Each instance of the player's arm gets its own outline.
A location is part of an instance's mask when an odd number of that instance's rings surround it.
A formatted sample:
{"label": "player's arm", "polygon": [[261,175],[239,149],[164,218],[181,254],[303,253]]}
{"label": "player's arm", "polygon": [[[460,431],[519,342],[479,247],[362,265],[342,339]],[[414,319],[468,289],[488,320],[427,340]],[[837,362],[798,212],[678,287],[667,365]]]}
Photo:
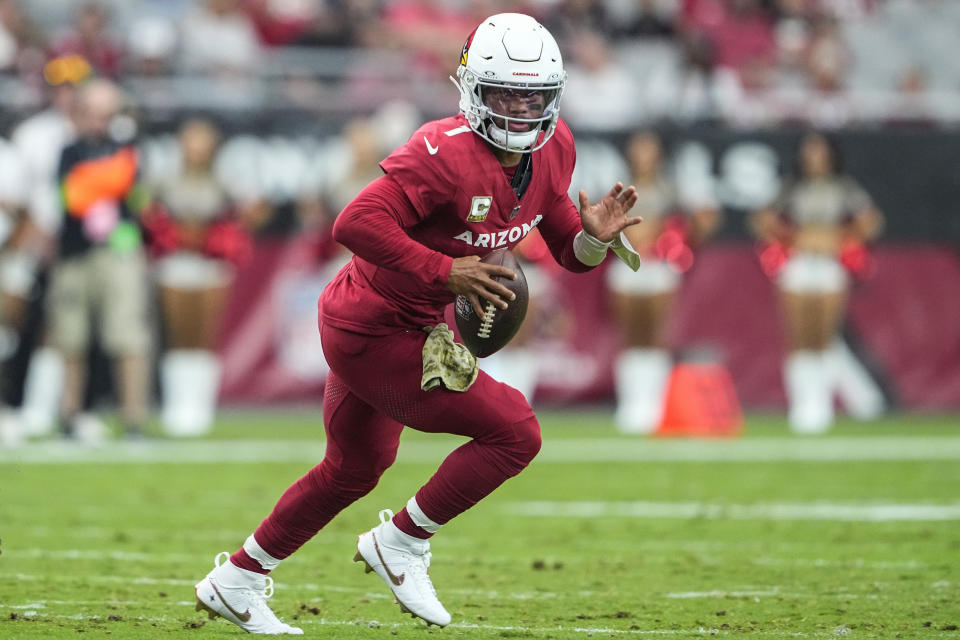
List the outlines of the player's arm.
{"label": "player's arm", "polygon": [[631,225],[640,223],[643,219],[626,215],[638,200],[634,186],[626,188],[618,182],[603,199],[596,203],[591,204],[585,190],[579,191],[580,209],[565,195],[557,201],[557,205],[544,219],[539,226],[542,235],[555,260],[566,269],[576,272],[585,271],[601,263],[611,243],[618,238],[621,231]]}
{"label": "player's arm", "polygon": [[398,183],[388,176],[382,176],[372,182],[357,195],[338,216],[333,226],[333,238],[363,259],[382,267],[415,276],[429,285],[445,285],[449,277],[453,259],[410,238],[404,230],[418,223],[421,219]]}
{"label": "player's arm", "polygon": [[410,238],[404,230],[420,222],[422,218],[399,184],[388,175],[379,178],[366,187],[337,217],[333,230],[334,239],[365,260],[379,266],[415,276],[429,286],[443,285],[452,292],[465,295],[482,314],[481,298],[492,302],[501,308],[507,308],[506,300],[514,298],[512,292],[493,278],[497,276],[516,277],[507,267],[481,263],[479,256],[466,256],[455,259],[432,249]]}

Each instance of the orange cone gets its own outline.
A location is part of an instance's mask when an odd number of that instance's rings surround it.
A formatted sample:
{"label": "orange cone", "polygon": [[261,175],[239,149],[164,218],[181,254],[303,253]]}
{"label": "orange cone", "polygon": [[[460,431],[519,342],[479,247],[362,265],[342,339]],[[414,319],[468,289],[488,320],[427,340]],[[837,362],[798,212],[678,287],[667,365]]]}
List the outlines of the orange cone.
{"label": "orange cone", "polygon": [[671,374],[666,395],[663,417],[655,435],[666,436],[731,437],[739,435],[743,427],[743,414],[729,372],[721,363],[677,363]]}

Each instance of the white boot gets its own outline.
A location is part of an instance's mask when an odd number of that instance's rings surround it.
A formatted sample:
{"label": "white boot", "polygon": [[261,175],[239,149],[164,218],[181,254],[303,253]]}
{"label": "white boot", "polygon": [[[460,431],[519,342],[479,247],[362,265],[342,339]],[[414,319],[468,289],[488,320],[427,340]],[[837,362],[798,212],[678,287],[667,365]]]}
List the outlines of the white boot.
{"label": "white boot", "polygon": [[219,616],[233,623],[249,633],[269,635],[303,635],[302,629],[288,625],[279,620],[266,602],[273,594],[273,580],[269,577],[235,567],[229,560],[229,553],[222,552],[215,557],[215,566],[205,578],[195,585],[197,611],[206,611],[211,619]]}
{"label": "white boot", "polygon": [[165,432],[173,436],[199,436],[210,432],[214,422],[220,377],[220,363],[214,353],[204,350],[171,350],[163,356],[161,367],[162,399],[161,419]]}
{"label": "white boot", "polygon": [[40,347],[32,353],[25,378],[21,416],[23,431],[26,436],[44,436],[53,432],[57,424],[60,402],[63,391],[65,368],[63,359],[59,352],[51,347]]}
{"label": "white boot", "polygon": [[789,408],[788,418],[791,429],[796,433],[811,434],[824,432],[830,428],[834,418],[831,377],[828,370],[825,352],[809,350],[798,350],[788,355],[784,367],[784,379]]}
{"label": "white boot", "polygon": [[831,378],[835,389],[848,413],[857,420],[872,420],[881,416],[886,409],[886,402],[882,391],[842,338],[836,338],[826,353]]}
{"label": "white boot", "polygon": [[450,623],[451,617],[439,600],[428,573],[431,558],[429,541],[412,537],[399,530],[392,522],[393,512],[384,509],[380,514],[381,524],[359,536],[354,562],[364,562],[367,573],[374,572],[381,577],[393,593],[402,611],[425,620],[428,625],[433,624],[443,627]]}
{"label": "white boot", "polygon": [[624,351],[618,356],[615,366],[615,375],[617,407],[615,419],[617,427],[621,432],[644,434],[651,433],[658,427],[663,415],[666,388],[672,365],[671,357],[665,349],[642,349],[632,348]]}
{"label": "white boot", "polygon": [[522,393],[528,402],[532,402],[538,375],[538,361],[532,353],[526,349],[520,348],[507,348],[480,361],[480,367],[492,377],[516,389]]}

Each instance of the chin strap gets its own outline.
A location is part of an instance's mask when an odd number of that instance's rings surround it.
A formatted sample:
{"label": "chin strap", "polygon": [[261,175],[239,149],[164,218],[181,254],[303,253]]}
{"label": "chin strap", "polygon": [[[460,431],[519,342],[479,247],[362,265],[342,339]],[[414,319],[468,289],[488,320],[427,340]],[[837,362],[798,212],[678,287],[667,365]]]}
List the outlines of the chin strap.
{"label": "chin strap", "polygon": [[511,186],[518,200],[522,199],[523,195],[530,183],[532,178],[532,162],[530,153],[524,153],[511,180]]}

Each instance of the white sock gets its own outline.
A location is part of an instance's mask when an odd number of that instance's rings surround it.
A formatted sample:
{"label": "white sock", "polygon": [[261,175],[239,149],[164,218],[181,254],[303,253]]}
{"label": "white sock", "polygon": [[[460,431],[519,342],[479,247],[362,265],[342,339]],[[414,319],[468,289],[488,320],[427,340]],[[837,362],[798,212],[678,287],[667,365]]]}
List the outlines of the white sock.
{"label": "white sock", "polygon": [[492,377],[520,391],[529,402],[533,400],[538,374],[538,360],[529,350],[521,348],[508,348],[481,360],[481,368]]}
{"label": "white sock", "polygon": [[415,497],[411,497],[406,506],[408,514],[413,522],[420,528],[429,533],[434,534],[438,532],[442,526],[433,521],[427,516],[423,512],[416,500]]}
{"label": "white sock", "polygon": [[407,549],[418,554],[424,554],[429,548],[429,541],[409,535],[398,528],[391,519],[383,523],[379,526],[379,536],[383,538],[383,542],[388,546],[394,548]]}
{"label": "white sock", "polygon": [[65,370],[63,359],[59,352],[51,347],[40,347],[33,352],[30,359],[24,384],[24,391],[21,415],[24,432],[28,435],[34,436],[45,435],[53,431],[59,411],[59,405],[63,389]]}
{"label": "white sock", "polygon": [[253,559],[257,561],[264,570],[268,571],[272,571],[279,565],[282,560],[274,557],[265,551],[256,540],[252,533],[246,540],[243,546],[244,551]]}
{"label": "white sock", "polygon": [[788,355],[784,365],[784,381],[789,405],[788,418],[791,429],[798,433],[822,433],[831,427],[834,416],[831,377],[828,370],[825,351],[799,350]]}
{"label": "white sock", "polygon": [[615,365],[616,398],[617,402],[616,423],[619,430],[629,433],[651,433],[659,426],[663,413],[666,388],[672,365],[671,357],[667,351],[662,349],[644,349],[632,348],[624,351],[618,356]]}
{"label": "white sock", "polygon": [[229,559],[216,569],[216,580],[225,586],[232,587],[251,585],[262,585],[266,577],[262,574],[235,566]]}
{"label": "white sock", "polygon": [[882,391],[842,338],[836,338],[826,353],[831,379],[836,391],[848,413],[859,420],[870,420],[878,417],[886,410],[886,402]]}

